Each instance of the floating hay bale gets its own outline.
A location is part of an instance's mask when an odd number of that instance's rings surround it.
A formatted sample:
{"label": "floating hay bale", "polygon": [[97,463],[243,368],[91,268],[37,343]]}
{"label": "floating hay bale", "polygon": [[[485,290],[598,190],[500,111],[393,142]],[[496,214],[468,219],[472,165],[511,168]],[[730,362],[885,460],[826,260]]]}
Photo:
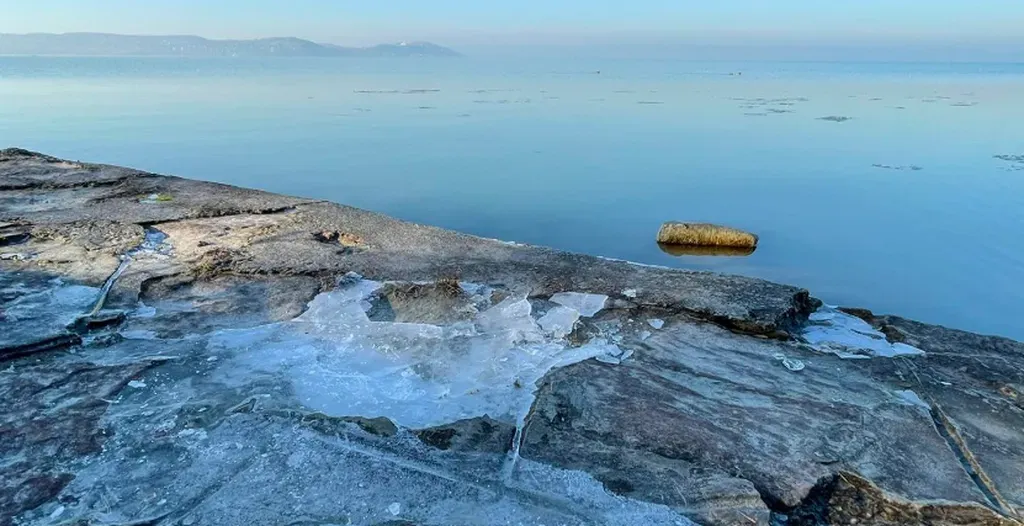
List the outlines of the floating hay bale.
{"label": "floating hay bale", "polygon": [[677,245],[755,248],[758,242],[758,236],[738,229],[711,224],[700,223],[666,222],[662,226],[658,233],[657,241],[662,244]]}
{"label": "floating hay bale", "polygon": [[744,257],[755,253],[756,247],[705,246],[668,244],[658,243],[659,248],[665,253],[675,257],[688,256],[736,257]]}

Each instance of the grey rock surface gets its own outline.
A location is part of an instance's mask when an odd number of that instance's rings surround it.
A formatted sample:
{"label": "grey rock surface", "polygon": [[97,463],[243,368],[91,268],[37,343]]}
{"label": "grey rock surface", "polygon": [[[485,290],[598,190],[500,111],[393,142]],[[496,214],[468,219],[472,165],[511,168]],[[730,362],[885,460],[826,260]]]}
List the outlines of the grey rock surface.
{"label": "grey rock surface", "polygon": [[441,450],[448,450],[495,453],[502,455],[509,453],[512,449],[516,431],[514,423],[497,421],[486,416],[471,419],[461,420],[444,425],[415,431],[416,436],[424,443]]}
{"label": "grey rock surface", "polygon": [[[343,206],[108,166],[65,161],[21,150],[0,150],[0,493],[0,525],[113,524],[713,524],[1020,525],[1024,496],[1024,344],[848,309],[877,330],[868,335],[916,352],[878,358],[810,345],[799,336],[819,304],[805,290],[749,278],[651,267],[472,237]],[[550,297],[569,291],[607,296],[603,309],[590,316],[542,316],[557,306]]]}

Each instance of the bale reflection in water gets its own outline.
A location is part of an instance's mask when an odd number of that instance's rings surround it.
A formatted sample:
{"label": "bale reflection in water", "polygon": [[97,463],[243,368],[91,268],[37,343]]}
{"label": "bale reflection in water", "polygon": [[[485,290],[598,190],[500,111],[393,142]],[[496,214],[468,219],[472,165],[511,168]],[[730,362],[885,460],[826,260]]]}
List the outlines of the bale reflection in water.
{"label": "bale reflection in water", "polygon": [[755,253],[756,247],[703,246],[658,243],[659,248],[667,254],[674,256],[708,256],[731,257],[744,257]]}

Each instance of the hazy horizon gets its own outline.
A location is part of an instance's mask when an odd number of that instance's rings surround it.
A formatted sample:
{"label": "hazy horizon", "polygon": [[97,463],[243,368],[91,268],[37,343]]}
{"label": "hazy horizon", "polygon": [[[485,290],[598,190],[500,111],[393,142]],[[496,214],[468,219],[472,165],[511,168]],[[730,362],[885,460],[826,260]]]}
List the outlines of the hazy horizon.
{"label": "hazy horizon", "polygon": [[292,37],[345,46],[367,46],[386,42],[429,41],[476,56],[601,56],[611,58],[665,58],[773,60],[1019,61],[1024,54],[1024,4],[1007,0],[983,0],[970,5],[954,0],[885,2],[877,0],[824,5],[808,0],[783,0],[770,5],[752,0],[725,0],[714,5],[688,0],[638,0],[625,7],[609,0],[567,0],[554,5],[533,0],[513,4],[484,5],[454,0],[423,2],[398,0],[370,5],[347,1],[297,0],[286,4],[272,0],[227,0],[214,4],[190,0],[156,0],[142,4],[128,0],[43,0],[30,5],[10,0],[0,0],[5,17],[0,20],[0,33],[55,33],[86,32],[140,35],[196,35],[211,39],[242,39]]}

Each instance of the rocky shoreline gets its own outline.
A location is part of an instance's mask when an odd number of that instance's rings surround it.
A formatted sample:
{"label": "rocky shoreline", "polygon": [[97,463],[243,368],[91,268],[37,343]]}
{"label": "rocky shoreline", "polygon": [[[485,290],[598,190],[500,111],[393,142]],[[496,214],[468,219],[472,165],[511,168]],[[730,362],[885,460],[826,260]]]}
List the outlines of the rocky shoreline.
{"label": "rocky shoreline", "polygon": [[23,150],[0,150],[0,371],[0,525],[13,524],[823,524],[1020,524],[1024,501],[1024,344],[861,311],[824,309],[806,290],[755,279],[653,267],[468,236],[339,205],[108,166],[66,161]]}

